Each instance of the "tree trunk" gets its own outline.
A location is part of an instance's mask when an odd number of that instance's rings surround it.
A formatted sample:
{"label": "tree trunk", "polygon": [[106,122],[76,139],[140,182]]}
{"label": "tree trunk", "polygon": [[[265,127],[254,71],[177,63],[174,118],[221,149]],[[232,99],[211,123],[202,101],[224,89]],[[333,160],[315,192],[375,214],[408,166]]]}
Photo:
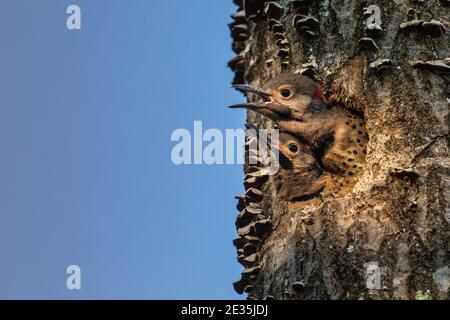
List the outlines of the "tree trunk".
{"label": "tree trunk", "polygon": [[[234,41],[233,48],[238,55],[229,64],[235,72],[234,82],[251,84],[259,87],[281,71],[298,72],[314,78],[323,86],[327,103],[341,105],[364,117],[370,140],[367,147],[366,169],[348,194],[324,201],[319,198],[300,202],[288,202],[277,200],[270,178],[245,182],[247,194],[239,198],[238,210],[246,212],[251,202],[255,210],[262,209],[257,219],[271,222],[271,230],[249,233],[239,229],[240,237],[234,242],[238,250],[238,259],[245,267],[242,278],[233,285],[238,292],[248,292],[248,299],[448,299],[450,282],[450,204],[449,77],[450,73],[449,34],[445,32],[450,20],[449,0],[372,0],[310,0],[294,1],[234,0],[239,8],[230,27]],[[268,129],[273,124],[262,116],[249,111],[246,122]],[[247,164],[244,169],[247,174],[253,169]],[[309,20],[297,15],[312,16]]]}

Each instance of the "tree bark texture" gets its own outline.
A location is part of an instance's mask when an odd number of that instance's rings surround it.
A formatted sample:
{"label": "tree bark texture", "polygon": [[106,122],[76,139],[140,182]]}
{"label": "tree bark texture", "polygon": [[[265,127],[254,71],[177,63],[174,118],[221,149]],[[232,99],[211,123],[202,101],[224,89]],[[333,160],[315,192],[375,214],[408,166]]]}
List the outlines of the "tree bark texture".
{"label": "tree bark texture", "polygon": [[[294,1],[234,0],[239,8],[230,25],[233,40],[233,49],[238,55],[228,63],[235,72],[234,83],[246,83],[259,87],[281,71],[297,72],[312,77],[323,86],[328,104],[338,104],[364,117],[370,140],[367,146],[366,169],[351,190],[341,196],[323,201],[319,198],[298,202],[287,202],[277,199],[270,177],[254,185],[247,181],[246,186],[247,193],[239,198],[238,210],[246,210],[252,201],[261,209],[260,219],[270,221],[271,229],[249,234],[240,229],[240,237],[235,241],[240,262],[245,266],[242,278],[233,285],[238,292],[248,292],[248,299],[448,299],[450,280],[450,162],[449,120],[450,92],[449,88],[450,64],[448,23],[450,19],[450,1],[434,0],[328,0]],[[273,124],[263,117],[248,111],[247,122],[269,129]],[[373,4],[380,8],[381,28],[371,25],[371,16],[376,13]],[[299,21],[309,16],[315,20]],[[245,165],[245,173],[252,169]]]}

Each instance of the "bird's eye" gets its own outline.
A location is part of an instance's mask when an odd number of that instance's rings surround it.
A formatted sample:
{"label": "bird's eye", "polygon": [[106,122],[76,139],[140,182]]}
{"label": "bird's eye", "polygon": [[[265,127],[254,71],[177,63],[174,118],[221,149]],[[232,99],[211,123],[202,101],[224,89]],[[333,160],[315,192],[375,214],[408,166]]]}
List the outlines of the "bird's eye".
{"label": "bird's eye", "polygon": [[289,143],[289,150],[294,153],[298,152],[298,146],[295,144],[291,143],[290,145]]}
{"label": "bird's eye", "polygon": [[283,98],[289,98],[291,95],[291,90],[284,88],[286,89],[281,89],[280,93]]}

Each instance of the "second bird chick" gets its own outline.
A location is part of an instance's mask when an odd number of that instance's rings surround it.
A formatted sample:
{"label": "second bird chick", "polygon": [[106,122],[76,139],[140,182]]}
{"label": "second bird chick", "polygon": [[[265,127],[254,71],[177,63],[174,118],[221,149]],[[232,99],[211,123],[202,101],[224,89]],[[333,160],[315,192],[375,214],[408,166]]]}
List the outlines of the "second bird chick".
{"label": "second bird chick", "polygon": [[298,139],[288,133],[280,132],[279,137],[279,171],[274,175],[273,180],[277,196],[279,199],[287,201],[296,201],[309,198],[319,194],[326,188],[328,181],[332,178],[329,174],[323,171],[310,148]]}

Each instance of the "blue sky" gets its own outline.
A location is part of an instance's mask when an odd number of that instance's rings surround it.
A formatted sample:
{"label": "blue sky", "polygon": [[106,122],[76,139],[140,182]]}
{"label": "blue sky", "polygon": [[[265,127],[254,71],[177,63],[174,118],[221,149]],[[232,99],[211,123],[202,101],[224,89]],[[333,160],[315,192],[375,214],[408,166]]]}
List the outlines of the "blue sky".
{"label": "blue sky", "polygon": [[[0,2],[0,84],[1,88],[0,101],[0,253],[0,298],[55,299],[218,299],[241,298],[232,290],[232,282],[238,279],[241,269],[235,259],[235,252],[231,242],[236,235],[234,227],[235,209],[234,195],[242,193],[242,165],[219,165],[175,166],[170,159],[172,131],[178,127],[192,130],[195,119],[203,121],[204,128],[242,128],[244,113],[230,111],[226,106],[241,101],[243,97],[228,87],[233,75],[225,63],[233,56],[227,24],[235,8],[231,0],[210,1],[154,0],[5,0]],[[82,11],[82,30],[69,31],[66,27],[66,6],[78,4]],[[72,264],[80,265],[82,272],[82,290],[66,289],[66,267]]]}

